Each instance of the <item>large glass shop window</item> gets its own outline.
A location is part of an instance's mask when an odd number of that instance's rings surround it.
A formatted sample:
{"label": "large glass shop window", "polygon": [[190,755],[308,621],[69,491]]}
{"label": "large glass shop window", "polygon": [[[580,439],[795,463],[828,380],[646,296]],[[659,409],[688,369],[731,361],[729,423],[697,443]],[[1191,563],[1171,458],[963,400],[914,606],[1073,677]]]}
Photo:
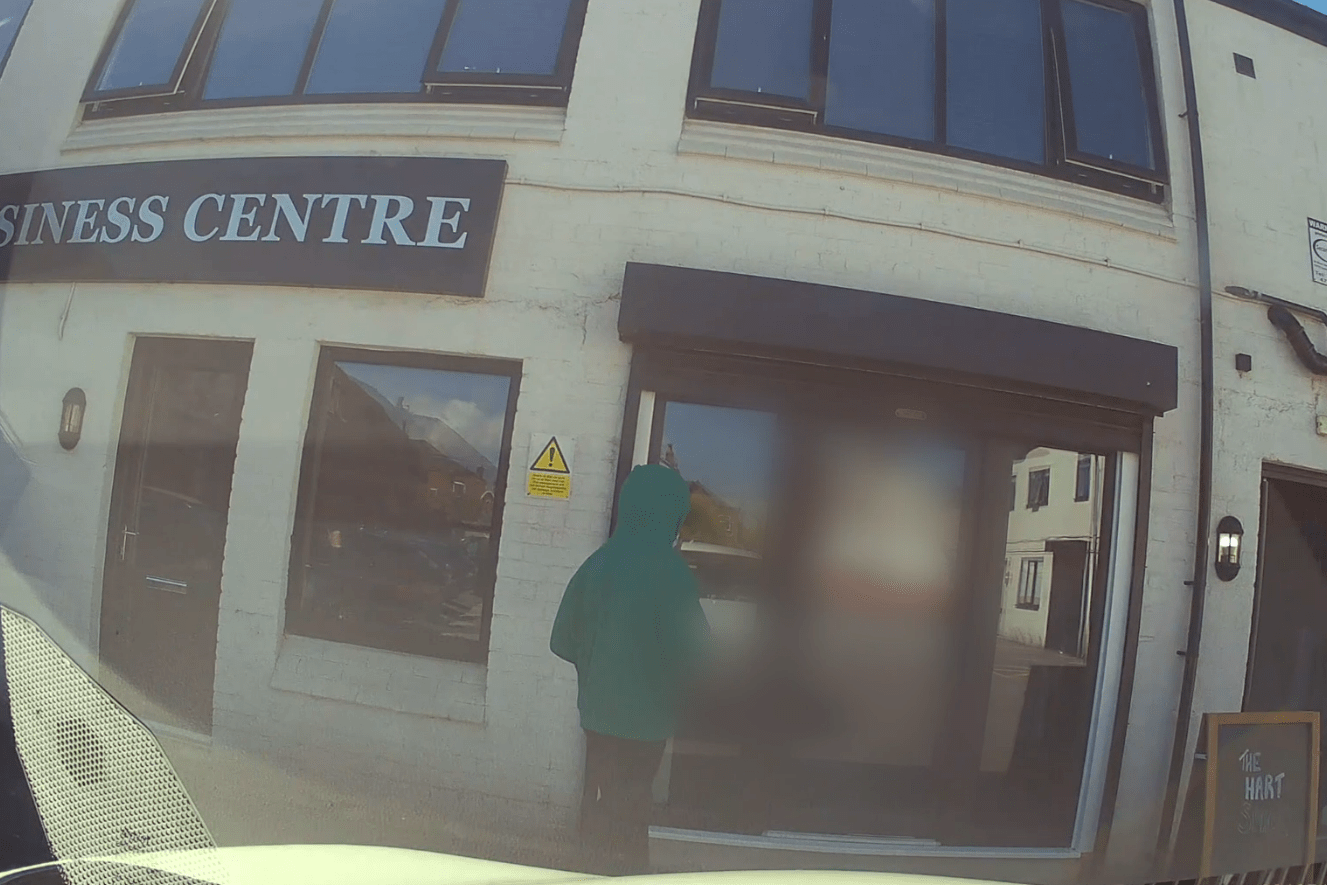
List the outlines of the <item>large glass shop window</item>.
{"label": "large glass shop window", "polygon": [[863,408],[781,405],[661,393],[645,398],[652,411],[648,460],[677,469],[691,487],[692,513],[680,531],[679,548],[699,580],[715,653],[687,705],[656,790],[659,825],[792,838],[877,836],[939,846],[948,844],[1066,847],[1073,840],[1095,705],[1105,582],[1100,566],[1113,455],[1036,445],[969,428],[941,427]]}

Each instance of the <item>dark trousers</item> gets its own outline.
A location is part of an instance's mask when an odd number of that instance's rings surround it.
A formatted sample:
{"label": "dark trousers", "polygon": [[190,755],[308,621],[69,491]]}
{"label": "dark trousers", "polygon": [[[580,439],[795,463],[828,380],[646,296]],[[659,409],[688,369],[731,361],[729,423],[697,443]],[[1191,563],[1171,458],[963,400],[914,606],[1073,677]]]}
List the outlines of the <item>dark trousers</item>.
{"label": "dark trousers", "polygon": [[589,872],[610,875],[628,875],[648,872],[648,831],[652,810],[652,783],[659,766],[665,746],[665,741],[650,742],[631,740],[607,736],[586,730],[585,770],[580,819],[581,842]]}

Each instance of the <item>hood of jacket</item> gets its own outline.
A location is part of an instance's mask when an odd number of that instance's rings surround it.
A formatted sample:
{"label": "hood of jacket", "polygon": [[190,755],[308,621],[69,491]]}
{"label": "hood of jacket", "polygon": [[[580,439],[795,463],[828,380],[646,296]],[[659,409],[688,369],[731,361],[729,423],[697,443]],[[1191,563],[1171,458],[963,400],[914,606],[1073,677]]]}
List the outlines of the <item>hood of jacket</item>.
{"label": "hood of jacket", "polygon": [[615,541],[626,541],[651,546],[671,547],[691,507],[689,485],[675,470],[661,465],[642,465],[634,468],[626,480],[619,496],[618,523],[613,535]]}

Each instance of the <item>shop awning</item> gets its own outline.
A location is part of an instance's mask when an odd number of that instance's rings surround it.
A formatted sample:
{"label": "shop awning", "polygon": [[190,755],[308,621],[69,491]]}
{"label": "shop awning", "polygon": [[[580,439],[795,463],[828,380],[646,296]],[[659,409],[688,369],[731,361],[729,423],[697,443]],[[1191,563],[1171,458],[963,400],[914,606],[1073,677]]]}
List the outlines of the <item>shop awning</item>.
{"label": "shop awning", "polygon": [[999,386],[1069,392],[1077,398],[1108,400],[1139,412],[1161,414],[1176,407],[1178,352],[1175,347],[1095,330],[958,305],[831,286],[721,272],[636,263],[627,264],[618,323],[620,339],[633,344],[800,359],[828,365],[871,366],[995,383]]}

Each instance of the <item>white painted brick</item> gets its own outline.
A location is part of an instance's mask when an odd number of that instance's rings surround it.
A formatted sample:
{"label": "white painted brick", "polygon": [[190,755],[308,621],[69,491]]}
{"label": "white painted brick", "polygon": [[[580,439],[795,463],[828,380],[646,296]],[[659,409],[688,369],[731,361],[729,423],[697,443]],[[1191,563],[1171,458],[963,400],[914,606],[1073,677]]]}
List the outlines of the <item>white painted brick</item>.
{"label": "white painted brick", "polygon": [[[335,153],[495,154],[511,164],[485,300],[478,302],[380,294],[201,286],[78,285],[62,341],[54,335],[68,285],[6,285],[0,340],[0,405],[33,464],[34,482],[3,540],[27,571],[59,588],[55,607],[89,638],[94,634],[113,460],[130,338],[133,334],[216,335],[256,341],[232,496],[215,680],[217,733],[256,745],[356,751],[355,765],[502,798],[488,807],[538,817],[548,801],[573,802],[579,770],[574,671],[547,652],[548,631],[566,580],[607,535],[630,350],[616,339],[617,294],[626,260],[640,260],[813,281],[991,308],[1169,343],[1181,347],[1182,409],[1157,422],[1150,555],[1137,690],[1116,822],[1118,844],[1146,845],[1152,795],[1164,775],[1193,518],[1197,370],[1192,219],[1172,18],[1165,4],[1153,4],[1172,175],[1172,206],[1130,208],[1130,201],[990,167],[883,148],[683,123],[698,0],[592,2],[561,143],[548,142],[544,110],[513,109],[505,143],[474,143],[443,126],[427,139],[365,130],[392,110],[327,109],[359,124],[346,138],[281,133],[239,140],[200,113],[187,140],[159,127],[153,143],[62,152],[83,82],[119,4],[116,0],[37,0],[0,83],[0,168],[12,169],[170,158]],[[305,414],[319,341],[524,360],[487,667],[436,662],[280,635]],[[1324,52],[1205,0],[1192,4],[1201,89],[1205,126],[1233,136],[1206,139],[1214,213],[1216,279],[1312,300],[1301,218],[1327,216],[1327,200],[1314,144]],[[1257,312],[1217,301],[1223,349],[1249,348],[1257,369],[1250,380],[1224,376],[1223,385],[1251,396],[1224,399],[1216,499],[1240,515],[1257,513],[1255,452],[1325,469],[1327,456],[1306,422],[1320,395]],[[1251,583],[1242,579],[1211,609],[1200,694],[1205,703],[1229,703],[1246,653]],[[574,496],[569,503],[530,503],[522,494],[530,431],[568,427],[579,437]],[[62,392],[75,385],[89,391],[84,440],[73,453],[58,452],[51,439]],[[576,191],[589,183],[675,189],[731,200]],[[1229,72],[1230,45],[1255,54],[1261,79],[1246,84]],[[1260,165],[1271,145],[1286,153],[1275,176],[1233,174]],[[828,213],[776,212],[736,205],[746,201]],[[292,109],[248,112],[276,126]],[[1064,258],[1017,248],[1020,243],[1065,252]],[[1101,268],[1102,255],[1139,274]],[[273,688],[284,681],[324,696]],[[522,180],[554,183],[565,190],[529,187]]]}

